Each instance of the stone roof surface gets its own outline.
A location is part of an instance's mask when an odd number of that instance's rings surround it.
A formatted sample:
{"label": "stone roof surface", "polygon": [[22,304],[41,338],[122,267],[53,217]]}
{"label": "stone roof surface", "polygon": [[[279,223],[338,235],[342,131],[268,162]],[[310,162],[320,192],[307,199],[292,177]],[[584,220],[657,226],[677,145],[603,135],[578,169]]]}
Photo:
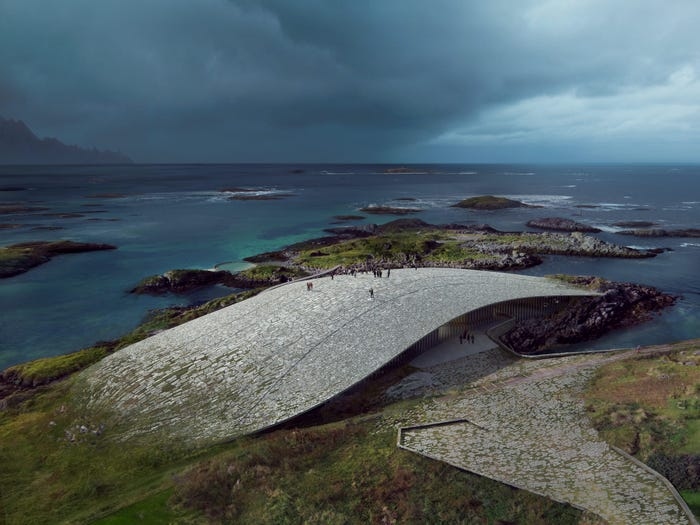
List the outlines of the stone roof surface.
{"label": "stone roof surface", "polygon": [[[158,334],[116,352],[82,373],[79,399],[92,411],[110,411],[114,425],[123,428],[124,437],[158,431],[191,442],[216,442],[247,434],[283,421],[319,405],[370,375],[431,331],[464,313],[498,302],[529,297],[595,295],[588,291],[545,278],[495,272],[455,269],[425,268],[392,270],[390,278],[376,278],[369,274],[343,275],[313,279],[313,290],[308,292],[306,282],[296,282],[268,290],[256,296]],[[369,288],[374,289],[374,299],[369,298]]]}

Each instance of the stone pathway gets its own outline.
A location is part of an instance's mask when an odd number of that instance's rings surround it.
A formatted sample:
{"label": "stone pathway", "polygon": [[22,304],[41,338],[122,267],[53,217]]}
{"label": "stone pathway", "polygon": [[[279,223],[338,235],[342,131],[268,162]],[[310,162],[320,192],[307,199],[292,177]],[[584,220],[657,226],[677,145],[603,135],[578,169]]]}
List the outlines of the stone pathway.
{"label": "stone pathway", "polygon": [[683,511],[665,484],[651,473],[614,450],[599,438],[586,416],[581,394],[596,368],[605,362],[624,357],[619,354],[579,356],[534,361],[516,360],[497,349],[481,354],[472,380],[461,390],[448,396],[424,402],[407,416],[400,416],[404,425],[457,420],[453,423],[417,428],[407,427],[400,431],[400,447],[487,477],[589,510],[613,524],[684,524],[693,523]]}

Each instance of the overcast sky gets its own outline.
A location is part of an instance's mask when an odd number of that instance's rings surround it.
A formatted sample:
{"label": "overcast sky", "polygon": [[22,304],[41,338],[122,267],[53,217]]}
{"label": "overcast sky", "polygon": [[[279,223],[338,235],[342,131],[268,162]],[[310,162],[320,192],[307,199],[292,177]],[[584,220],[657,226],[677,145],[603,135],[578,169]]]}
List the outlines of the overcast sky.
{"label": "overcast sky", "polygon": [[54,136],[68,143],[122,150],[140,162],[597,162],[616,161],[700,162],[700,0],[13,0],[0,0],[0,116],[24,120],[39,136]]}

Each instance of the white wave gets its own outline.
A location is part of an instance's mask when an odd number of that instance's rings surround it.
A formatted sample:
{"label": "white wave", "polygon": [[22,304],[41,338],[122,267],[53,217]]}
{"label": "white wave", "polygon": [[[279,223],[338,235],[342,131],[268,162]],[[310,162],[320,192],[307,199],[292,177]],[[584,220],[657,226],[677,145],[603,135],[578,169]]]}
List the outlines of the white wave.
{"label": "white wave", "polygon": [[560,187],[569,188],[575,188],[578,186],[574,184],[569,184],[571,185],[565,185]]}
{"label": "white wave", "polygon": [[700,201],[682,201],[681,204],[690,206],[700,204]]}
{"label": "white wave", "polygon": [[537,195],[506,195],[507,198],[520,201],[526,204],[547,207],[559,207],[567,205],[572,198],[570,195]]}
{"label": "white wave", "polygon": [[354,175],[357,173],[355,172],[335,172],[327,170],[323,170],[319,173],[326,175]]}
{"label": "white wave", "polygon": [[609,211],[630,210],[639,209],[648,210],[652,209],[647,206],[643,204],[633,203],[634,202],[624,203],[600,202],[596,203],[581,203],[578,205],[593,206],[600,211]]}
{"label": "white wave", "polygon": [[622,230],[623,228],[616,227],[607,225],[594,224],[593,226],[601,230],[602,231],[609,233],[616,233]]}
{"label": "white wave", "polygon": [[680,244],[680,247],[700,247],[700,243],[685,242]]}
{"label": "white wave", "polygon": [[643,251],[655,248],[656,247],[651,246],[633,245],[626,245],[627,248]]}
{"label": "white wave", "polygon": [[504,175],[517,175],[530,176],[535,175],[535,172],[504,172]]}

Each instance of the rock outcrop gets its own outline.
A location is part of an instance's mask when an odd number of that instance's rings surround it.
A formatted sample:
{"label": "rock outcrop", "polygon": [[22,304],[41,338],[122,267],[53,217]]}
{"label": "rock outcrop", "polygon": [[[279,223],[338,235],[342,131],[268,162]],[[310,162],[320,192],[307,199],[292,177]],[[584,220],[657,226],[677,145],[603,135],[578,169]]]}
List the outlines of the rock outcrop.
{"label": "rock outcrop", "polygon": [[150,276],[145,278],[136,285],[130,292],[136,294],[148,294],[155,295],[167,293],[184,293],[200,287],[218,284],[223,284],[229,280],[232,276],[230,272],[222,270],[211,271],[207,270],[189,269],[176,269],[168,271],[161,275]]}
{"label": "rock outcrop", "polygon": [[650,228],[648,229],[642,229],[624,230],[617,232],[618,234],[642,237],[683,237],[696,238],[700,237],[700,229],[693,229],[695,228],[687,229],[669,230],[654,228]]}
{"label": "rock outcrop", "polygon": [[358,211],[371,214],[390,215],[404,215],[416,213],[423,211],[417,208],[392,207],[390,206],[377,206],[371,205],[362,208]]}
{"label": "rock outcrop", "polygon": [[527,226],[541,229],[558,231],[575,232],[588,232],[593,233],[602,231],[600,229],[581,223],[569,219],[556,217],[549,217],[547,218],[543,218],[531,220],[526,223]]}
{"label": "rock outcrop", "polygon": [[146,277],[133,288],[129,293],[140,294],[159,295],[167,293],[186,293],[205,286],[221,285],[236,289],[249,289],[277,285],[307,274],[299,269],[273,265],[263,265],[235,273],[223,270],[180,269],[167,271],[163,274]]}
{"label": "rock outcrop", "polygon": [[490,195],[478,196],[465,199],[451,206],[456,207],[480,210],[491,210],[511,208],[525,208],[536,207],[521,202],[503,197],[498,197]]}
{"label": "rock outcrop", "polygon": [[53,257],[57,255],[116,249],[118,247],[108,244],[76,242],[68,240],[61,240],[57,241],[39,241],[20,243],[0,248],[0,278],[6,278],[21,274],[35,267],[47,262]]}
{"label": "rock outcrop", "polygon": [[613,329],[636,325],[649,319],[653,313],[674,304],[677,298],[652,287],[637,284],[609,282],[591,277],[581,277],[572,282],[596,288],[603,294],[599,296],[584,298],[574,305],[546,319],[535,319],[518,323],[514,329],[502,336],[502,340],[517,352],[525,354],[535,354],[559,345],[575,343],[594,339]]}

